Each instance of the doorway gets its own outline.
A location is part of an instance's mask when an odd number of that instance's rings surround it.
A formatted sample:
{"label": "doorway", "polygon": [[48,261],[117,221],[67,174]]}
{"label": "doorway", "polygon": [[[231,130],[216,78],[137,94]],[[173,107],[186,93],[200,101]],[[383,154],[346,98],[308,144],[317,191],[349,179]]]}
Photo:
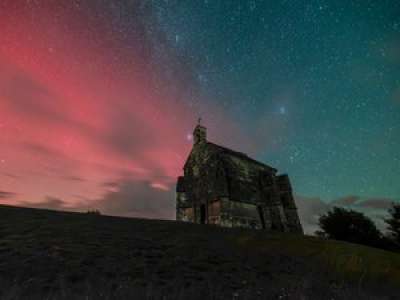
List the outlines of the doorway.
{"label": "doorway", "polygon": [[201,204],[200,207],[200,224],[206,224],[206,206],[205,204]]}
{"label": "doorway", "polygon": [[258,211],[261,224],[263,230],[264,229],[266,228],[264,216],[263,210],[261,206],[257,206]]}

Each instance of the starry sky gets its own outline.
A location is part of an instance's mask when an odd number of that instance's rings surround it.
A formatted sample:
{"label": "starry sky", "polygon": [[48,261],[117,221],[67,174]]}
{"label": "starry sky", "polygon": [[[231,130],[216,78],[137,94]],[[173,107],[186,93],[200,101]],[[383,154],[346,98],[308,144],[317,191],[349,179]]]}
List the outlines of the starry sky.
{"label": "starry sky", "polygon": [[2,0],[0,4],[0,203],[71,210],[99,209],[105,213],[127,216],[174,218],[174,187],[192,144],[191,133],[200,115],[212,141],[243,152],[290,175],[303,222],[314,228],[315,216],[335,204],[362,210],[377,220],[392,201],[400,201],[400,2],[393,0],[370,1],[326,0],[294,1],[248,1],[98,0],[94,1]]}

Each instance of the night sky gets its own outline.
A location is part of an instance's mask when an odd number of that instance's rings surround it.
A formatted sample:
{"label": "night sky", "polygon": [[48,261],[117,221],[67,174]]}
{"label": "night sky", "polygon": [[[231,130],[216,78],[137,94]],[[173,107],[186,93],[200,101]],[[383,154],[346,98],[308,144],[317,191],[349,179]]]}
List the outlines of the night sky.
{"label": "night sky", "polygon": [[174,218],[174,188],[192,144],[191,133],[200,115],[212,141],[243,152],[288,174],[291,178],[305,231],[314,229],[316,215],[335,204],[363,211],[378,221],[392,201],[400,201],[400,1],[362,1],[255,1],[95,0],[91,1],[1,0],[0,5],[0,203],[70,210],[100,209],[104,213],[127,216]]}

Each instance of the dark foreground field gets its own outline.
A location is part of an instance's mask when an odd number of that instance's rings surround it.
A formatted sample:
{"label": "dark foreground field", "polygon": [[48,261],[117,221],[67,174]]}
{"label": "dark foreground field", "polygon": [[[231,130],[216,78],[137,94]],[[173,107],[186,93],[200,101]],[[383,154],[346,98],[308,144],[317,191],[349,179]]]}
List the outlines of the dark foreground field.
{"label": "dark foreground field", "polygon": [[371,248],[344,243],[290,235],[227,229],[168,221],[133,219],[0,206],[0,299],[309,299],[400,299],[400,255]]}

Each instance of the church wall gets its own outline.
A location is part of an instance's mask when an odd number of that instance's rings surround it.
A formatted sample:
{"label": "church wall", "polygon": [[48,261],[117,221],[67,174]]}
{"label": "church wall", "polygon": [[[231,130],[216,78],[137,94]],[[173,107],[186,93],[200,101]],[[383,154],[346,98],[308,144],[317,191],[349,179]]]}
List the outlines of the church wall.
{"label": "church wall", "polygon": [[285,174],[286,175],[281,175],[277,177],[278,181],[278,184],[280,192],[280,197],[284,212],[287,226],[288,227],[288,231],[296,233],[303,233],[302,227],[299,219],[295,202],[292,193],[292,189],[289,177]]}
{"label": "church wall", "polygon": [[208,204],[208,223],[211,224],[216,224],[216,225],[220,224],[220,220],[221,220],[220,216],[221,210],[221,201],[217,200],[218,201],[213,201]]}
{"label": "church wall", "polygon": [[262,183],[262,176],[270,178],[274,176],[271,171],[255,163],[252,163],[236,157],[230,157],[228,165],[230,165],[229,175],[230,191],[229,197],[234,201],[243,201],[251,203],[259,203],[265,201],[265,194],[270,192],[267,186],[263,187],[264,183]]}
{"label": "church wall", "polygon": [[298,215],[297,210],[296,208],[293,208],[289,209],[285,209],[285,213],[287,220],[288,227],[290,232],[297,233],[303,233],[303,231]]}
{"label": "church wall", "polygon": [[271,229],[285,232],[289,230],[288,229],[286,217],[283,207],[281,204],[275,204],[270,207],[272,228]]}
{"label": "church wall", "polygon": [[195,222],[194,213],[194,211],[192,207],[188,207],[190,208],[181,208],[177,210],[177,219],[178,221],[191,222]]}
{"label": "church wall", "polygon": [[262,227],[261,222],[258,211],[256,205],[248,203],[235,201],[231,201],[227,199],[223,199],[222,201],[221,218],[220,225],[227,227],[238,227],[256,229],[261,229]]}
{"label": "church wall", "polygon": [[177,201],[176,210],[176,219],[179,221],[194,222],[194,210],[193,212],[192,204],[188,201],[186,193],[182,192],[177,192],[176,197]]}
{"label": "church wall", "polygon": [[204,204],[217,198],[217,195],[223,193],[224,187],[224,183],[221,179],[217,177],[218,162],[212,154],[204,145],[199,145],[192,149],[190,157],[185,165],[184,172],[187,195],[190,200],[195,204],[203,203]]}
{"label": "church wall", "polygon": [[271,212],[268,206],[263,205],[265,206],[260,207],[260,208],[262,211],[264,218],[265,228],[263,229],[267,230],[270,230],[272,226],[271,216]]}
{"label": "church wall", "polygon": [[284,231],[301,232],[301,227],[292,195],[292,189],[288,175],[276,175],[277,170],[257,162],[243,154],[207,142],[204,129],[199,124],[196,128],[196,142],[184,166],[184,181],[178,179],[179,185],[177,192],[185,192],[177,195],[177,219],[190,222],[214,224],[227,227],[237,227]]}

